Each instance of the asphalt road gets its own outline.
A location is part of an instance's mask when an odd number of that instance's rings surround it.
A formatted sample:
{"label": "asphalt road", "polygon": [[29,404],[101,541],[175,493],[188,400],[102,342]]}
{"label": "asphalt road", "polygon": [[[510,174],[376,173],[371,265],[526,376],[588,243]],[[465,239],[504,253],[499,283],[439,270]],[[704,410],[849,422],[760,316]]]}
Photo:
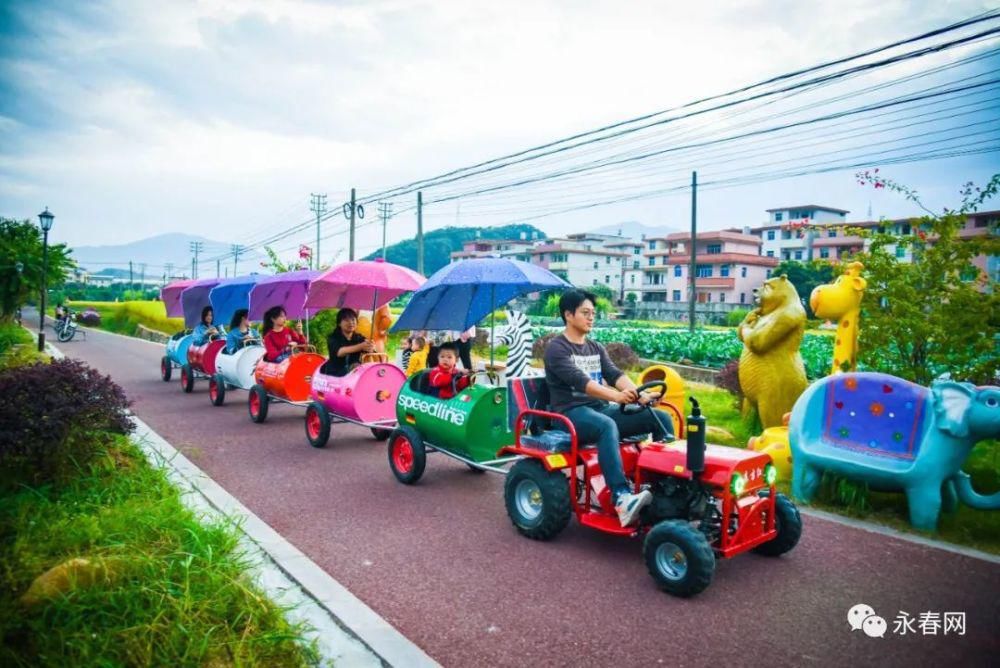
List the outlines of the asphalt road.
{"label": "asphalt road", "polygon": [[[182,394],[177,378],[166,384],[158,377],[162,346],[90,331],[87,340],[61,344],[62,351],[112,375],[133,401],[135,413],[384,618],[446,666],[671,665],[994,665],[1000,645],[1000,565],[805,516],[803,538],[796,549],[778,560],[747,554],[719,564],[712,586],[694,600],[677,599],[657,591],[641,560],[640,541],[602,535],[573,523],[552,543],[533,542],[517,535],[504,512],[501,476],[472,474],[462,465],[432,454],[422,482],[410,488],[397,483],[389,470],[385,446],[360,427],[335,426],[327,449],[312,449],[305,440],[302,409],[273,404],[266,424],[254,425],[248,418],[245,391],[230,391],[224,407],[211,407],[203,380],[191,395]],[[903,611],[914,617],[925,612],[965,612],[965,634],[898,634],[893,620]],[[886,636],[877,639],[849,629],[846,612],[856,603],[866,603],[889,622]]]}

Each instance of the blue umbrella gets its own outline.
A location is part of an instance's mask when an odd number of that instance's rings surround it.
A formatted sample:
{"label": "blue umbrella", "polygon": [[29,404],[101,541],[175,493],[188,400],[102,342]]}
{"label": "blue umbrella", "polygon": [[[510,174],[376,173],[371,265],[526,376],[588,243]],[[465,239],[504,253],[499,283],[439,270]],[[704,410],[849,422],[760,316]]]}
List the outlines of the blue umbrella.
{"label": "blue umbrella", "polygon": [[503,258],[483,258],[466,260],[447,265],[436,272],[413,294],[407,306],[391,330],[466,330],[502,305],[515,298],[529,293],[572,287],[567,282],[544,268],[520,261]]}
{"label": "blue umbrella", "polygon": [[228,324],[238,309],[249,309],[249,292],[263,276],[255,274],[222,280],[218,285],[210,290],[209,299],[214,311],[214,316],[217,321],[224,324]]}

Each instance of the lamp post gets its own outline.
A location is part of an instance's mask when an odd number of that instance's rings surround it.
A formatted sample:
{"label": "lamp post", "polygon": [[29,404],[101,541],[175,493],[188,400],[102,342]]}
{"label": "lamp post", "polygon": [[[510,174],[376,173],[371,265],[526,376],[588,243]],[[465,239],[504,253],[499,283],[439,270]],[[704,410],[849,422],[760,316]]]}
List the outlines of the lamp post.
{"label": "lamp post", "polygon": [[43,232],[43,261],[42,284],[40,307],[40,319],[38,339],[38,348],[39,352],[43,352],[45,343],[44,334],[44,326],[47,290],[47,236],[52,227],[54,219],[54,215],[48,211],[47,206],[44,211],[38,215],[41,228]]}
{"label": "lamp post", "polygon": [[[24,265],[21,261],[17,261],[14,266],[17,274],[17,284],[16,299],[20,298],[21,283]],[[18,325],[21,326],[21,310],[19,305],[16,314],[16,320]],[[20,303],[19,301],[15,303]]]}

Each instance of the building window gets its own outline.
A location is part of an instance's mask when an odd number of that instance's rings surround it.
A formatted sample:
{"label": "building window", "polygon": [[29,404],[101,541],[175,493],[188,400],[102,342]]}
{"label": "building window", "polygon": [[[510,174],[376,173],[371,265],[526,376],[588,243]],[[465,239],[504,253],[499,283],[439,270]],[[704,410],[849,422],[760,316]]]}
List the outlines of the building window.
{"label": "building window", "polygon": [[831,238],[835,238],[837,236],[837,232],[836,229],[832,229],[828,230],[827,236]]}
{"label": "building window", "polygon": [[742,279],[747,277],[747,268],[748,267],[745,266],[741,267],[741,275]]}
{"label": "building window", "polygon": [[538,257],[539,262],[541,262],[545,261],[545,255],[544,253],[540,253]]}
{"label": "building window", "polygon": [[766,272],[766,278],[770,278],[772,274],[772,270],[771,269],[767,269]]}
{"label": "building window", "polygon": [[630,284],[634,285],[635,283],[635,276],[633,273],[630,277]]}
{"label": "building window", "polygon": [[787,250],[783,250],[785,251],[782,251],[782,259],[787,260],[791,259],[791,252]]}
{"label": "building window", "polygon": [[711,298],[711,294],[709,291],[708,293],[704,293],[706,298],[705,301],[707,303],[711,303],[712,299]]}
{"label": "building window", "polygon": [[599,264],[596,260],[593,264],[593,269],[598,269],[599,265]]}
{"label": "building window", "polygon": [[723,277],[729,277],[730,271],[730,266],[725,264],[720,266],[720,276]]}
{"label": "building window", "polygon": [[721,244],[711,244],[707,246],[707,254],[719,254],[722,252],[722,248]]}
{"label": "building window", "polygon": [[[775,215],[775,221],[779,222],[783,220],[783,212],[776,212]],[[774,237],[770,237],[768,238],[772,238]]]}
{"label": "building window", "polygon": [[661,265],[665,266],[668,265],[668,256],[662,256],[661,259]]}
{"label": "building window", "polygon": [[611,276],[607,275],[605,277],[605,282],[606,284],[610,284],[610,277]]}
{"label": "building window", "polygon": [[772,250],[768,250],[767,253],[767,257],[774,257],[774,251]]}
{"label": "building window", "polygon": [[611,264],[612,259],[611,256],[606,256],[606,264]]}
{"label": "building window", "polygon": [[681,277],[682,275],[682,266],[680,265],[675,265],[674,268],[674,277]]}
{"label": "building window", "polygon": [[741,291],[740,296],[740,302],[741,304],[745,304],[746,302],[746,293],[742,293]]}
{"label": "building window", "polygon": [[820,251],[820,257],[824,259],[829,258],[829,249],[827,248],[822,248]]}
{"label": "building window", "polygon": [[712,269],[712,265],[697,265],[696,270],[696,277],[701,278],[705,278],[712,277],[713,272]]}
{"label": "building window", "polygon": [[650,257],[648,261],[649,266],[654,266],[655,264],[655,257]]}
{"label": "building window", "polygon": [[775,238],[775,230],[768,230],[767,233],[767,239],[770,240],[774,240]]}
{"label": "building window", "polygon": [[594,278],[593,281],[593,285],[598,285],[599,283],[597,278]]}
{"label": "building window", "polygon": [[800,238],[799,239],[803,238],[803,230],[800,229],[796,231],[796,238]]}
{"label": "building window", "polygon": [[640,265],[640,263],[638,260],[634,260],[636,261],[633,261],[633,269],[639,269]]}
{"label": "building window", "polygon": [[802,259],[802,251],[797,249],[794,253],[794,257],[797,261]]}
{"label": "building window", "polygon": [[895,249],[895,256],[898,258],[905,258],[906,252],[905,246],[897,245]]}
{"label": "building window", "polygon": [[789,230],[783,230],[781,236],[782,239],[786,240],[791,239],[791,231]]}
{"label": "building window", "polygon": [[650,241],[649,240],[648,245],[650,251],[655,250],[656,244],[656,242],[654,241]]}
{"label": "building window", "polygon": [[681,291],[679,290],[673,290],[672,293],[672,298],[674,302],[678,302],[681,301]]}
{"label": "building window", "polygon": [[635,255],[639,255],[641,250],[641,247],[639,246],[635,246],[633,249],[633,254]]}
{"label": "building window", "polygon": [[724,292],[720,292],[719,295],[719,302],[721,303],[725,303],[726,299],[726,295]]}

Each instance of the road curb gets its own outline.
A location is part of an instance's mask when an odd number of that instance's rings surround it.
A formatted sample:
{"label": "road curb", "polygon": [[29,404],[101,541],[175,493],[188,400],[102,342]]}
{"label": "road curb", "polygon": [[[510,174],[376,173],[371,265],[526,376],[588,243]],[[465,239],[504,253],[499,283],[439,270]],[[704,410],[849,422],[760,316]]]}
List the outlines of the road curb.
{"label": "road curb", "polygon": [[[240,533],[242,546],[246,548],[258,566],[257,581],[268,595],[281,605],[291,607],[288,618],[308,623],[314,630],[306,635],[316,640],[323,658],[339,666],[397,666],[438,667],[439,664],[234,497],[139,418],[132,415],[137,427],[134,440],[153,464],[166,470],[171,482],[181,488],[185,502],[195,510],[225,519]],[[59,349],[46,342],[47,352],[55,359],[66,357]]]}

